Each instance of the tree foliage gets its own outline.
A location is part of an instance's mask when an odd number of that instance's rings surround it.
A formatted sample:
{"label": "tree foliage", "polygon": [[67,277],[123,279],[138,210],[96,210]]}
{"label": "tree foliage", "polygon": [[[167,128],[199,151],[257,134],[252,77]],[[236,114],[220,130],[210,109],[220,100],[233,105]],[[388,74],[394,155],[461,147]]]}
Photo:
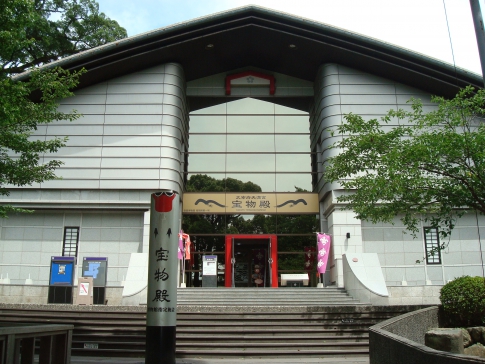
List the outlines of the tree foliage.
{"label": "tree foliage", "polygon": [[[54,160],[42,164],[39,159],[42,154],[55,152],[65,144],[66,138],[55,138],[48,140],[35,139],[30,136],[41,125],[57,120],[74,120],[80,116],[75,111],[64,113],[57,110],[58,100],[72,95],[71,89],[76,86],[83,71],[71,72],[56,68],[41,70],[36,67],[83,50],[126,36],[126,31],[117,24],[98,11],[98,5],[92,0],[0,0],[0,90],[0,195],[8,195],[8,185],[25,186],[55,178],[54,170],[62,163]],[[0,209],[0,217],[6,217],[8,211],[22,210],[3,205]],[[21,82],[11,76],[24,71],[31,71]]]}
{"label": "tree foliage", "polygon": [[99,5],[93,0],[0,0],[1,7],[0,18],[0,73],[12,75],[29,70],[33,67],[44,64],[123,38],[127,36],[126,30],[119,26],[117,22],[106,17],[104,13],[99,13]]}
{"label": "tree foliage", "polygon": [[332,146],[341,152],[337,156],[330,158],[324,174],[326,179],[331,182],[338,181],[345,190],[351,192],[339,197],[337,201],[347,203],[346,208],[353,210],[358,218],[375,222],[391,222],[398,214],[406,227],[415,235],[418,231],[421,222],[439,228],[443,237],[450,234],[458,218],[467,210],[475,210],[481,214],[485,214],[485,129],[483,117],[485,113],[485,90],[475,92],[472,87],[467,87],[450,100],[440,97],[432,97],[436,107],[433,111],[425,112],[422,102],[417,99],[410,99],[411,110],[390,110],[382,120],[365,120],[360,115],[351,114],[345,115],[345,122],[336,130],[344,137]]}
{"label": "tree foliage", "polygon": [[242,182],[241,180],[230,178],[216,179],[212,177],[205,175],[198,174],[196,175],[192,175],[188,181],[187,186],[187,191],[190,192],[260,192],[262,191],[260,186],[250,181],[246,182]]}
{"label": "tree foliage", "polygon": [[[243,233],[254,233],[249,231],[251,227],[241,215],[205,214],[207,215],[185,215],[183,219],[183,227],[184,231],[201,233],[206,234],[220,234]],[[243,182],[239,180],[231,178],[216,179],[206,175],[197,174],[190,177],[187,184],[187,192],[262,192],[261,187],[253,182]]]}

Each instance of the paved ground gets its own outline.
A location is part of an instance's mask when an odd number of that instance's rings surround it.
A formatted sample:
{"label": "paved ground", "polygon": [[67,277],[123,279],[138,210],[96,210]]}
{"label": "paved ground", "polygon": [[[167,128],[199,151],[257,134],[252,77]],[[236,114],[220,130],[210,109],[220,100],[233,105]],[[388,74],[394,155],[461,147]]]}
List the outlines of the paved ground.
{"label": "paved ground", "polygon": [[[296,364],[307,363],[338,364],[342,363],[347,364],[369,364],[369,357],[345,357],[323,358],[304,358],[300,359],[286,358],[267,358],[259,359],[248,357],[242,357],[244,358],[196,359],[198,358],[182,359],[177,359],[177,364],[248,364],[253,363],[257,364],[268,363]],[[144,360],[140,358],[110,358],[88,357],[71,357],[71,364],[144,364]]]}

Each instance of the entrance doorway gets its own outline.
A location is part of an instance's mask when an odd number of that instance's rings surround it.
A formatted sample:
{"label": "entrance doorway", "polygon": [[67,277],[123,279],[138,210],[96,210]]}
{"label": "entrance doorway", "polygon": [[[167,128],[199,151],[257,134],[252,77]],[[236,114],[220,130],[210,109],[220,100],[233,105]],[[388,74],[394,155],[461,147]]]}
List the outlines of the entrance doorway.
{"label": "entrance doorway", "polygon": [[277,246],[277,239],[276,235],[226,235],[225,248],[225,287],[243,288],[244,287],[257,287],[261,288],[268,287],[278,287]]}

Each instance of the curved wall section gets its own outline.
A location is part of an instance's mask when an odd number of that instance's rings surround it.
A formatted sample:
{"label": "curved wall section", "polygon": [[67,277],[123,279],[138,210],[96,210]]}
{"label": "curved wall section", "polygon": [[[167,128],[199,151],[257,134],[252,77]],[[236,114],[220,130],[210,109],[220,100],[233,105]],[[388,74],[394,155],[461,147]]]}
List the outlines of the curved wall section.
{"label": "curved wall section", "polygon": [[391,109],[411,109],[407,102],[412,97],[421,99],[424,105],[424,112],[433,109],[430,99],[430,95],[418,89],[401,84],[394,81],[337,64],[322,64],[319,69],[314,84],[314,103],[311,113],[311,143],[312,151],[318,152],[318,160],[319,178],[314,191],[319,193],[321,200],[328,192],[340,189],[339,183],[329,184],[321,178],[327,160],[338,153],[338,149],[331,149],[331,145],[344,136],[340,134],[331,135],[344,120],[345,115],[349,113],[360,115],[366,120],[373,119],[379,119]]}
{"label": "curved wall section", "polygon": [[[320,66],[314,83],[314,101],[311,111],[310,121],[311,139],[311,149],[314,154],[313,159],[313,191],[319,193],[321,204],[320,210],[323,217],[322,229],[333,236],[333,245],[329,279],[330,283],[336,282],[338,286],[344,286],[344,274],[342,258],[342,254],[367,253],[376,252],[364,249],[361,220],[356,219],[352,211],[342,210],[336,198],[341,194],[345,193],[338,182],[330,183],[324,179],[323,174],[329,158],[338,154],[339,150],[335,148],[331,148],[333,144],[346,136],[339,134],[332,135],[345,120],[345,114],[352,113],[362,116],[365,120],[374,119],[379,119],[386,114],[389,110],[398,108],[409,109],[407,102],[411,97],[420,98],[423,102],[425,111],[433,109],[429,95],[418,89],[397,83],[391,80],[338,64],[328,63]],[[392,126],[393,120],[388,126]]]}
{"label": "curved wall section", "polygon": [[56,173],[63,179],[43,183],[40,187],[52,189],[103,189],[144,190],[173,189],[179,191],[183,190],[183,153],[188,143],[188,115],[185,91],[185,81],[184,72],[179,64],[169,63],[110,80],[106,82],[77,91],[75,96],[61,101],[60,109],[65,112],[75,109],[84,116],[73,122],[63,121],[49,124],[38,130],[36,138],[69,137],[66,147],[54,154],[45,156],[44,160],[59,159],[65,163]]}
{"label": "curved wall section", "polygon": [[460,354],[445,352],[433,349],[424,345],[426,331],[440,327],[439,311],[439,307],[429,307],[412,312],[389,319],[382,322],[369,328],[369,340],[370,364],[386,364],[390,363],[397,364],[419,363],[436,364],[459,364],[482,363],[484,362],[482,358]]}

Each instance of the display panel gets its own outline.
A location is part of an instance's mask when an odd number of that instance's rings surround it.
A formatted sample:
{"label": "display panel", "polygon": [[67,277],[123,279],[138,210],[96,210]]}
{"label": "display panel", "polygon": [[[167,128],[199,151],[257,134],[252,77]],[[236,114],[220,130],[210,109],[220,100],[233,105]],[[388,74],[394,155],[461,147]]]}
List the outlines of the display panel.
{"label": "display panel", "polygon": [[51,259],[51,267],[49,284],[52,286],[59,285],[69,286],[73,286],[74,271],[75,257],[57,257],[53,256]]}
{"label": "display panel", "polygon": [[107,279],[107,271],[108,263],[107,258],[103,257],[83,257],[82,274],[83,277],[93,277],[93,285],[96,287],[105,287]]}

